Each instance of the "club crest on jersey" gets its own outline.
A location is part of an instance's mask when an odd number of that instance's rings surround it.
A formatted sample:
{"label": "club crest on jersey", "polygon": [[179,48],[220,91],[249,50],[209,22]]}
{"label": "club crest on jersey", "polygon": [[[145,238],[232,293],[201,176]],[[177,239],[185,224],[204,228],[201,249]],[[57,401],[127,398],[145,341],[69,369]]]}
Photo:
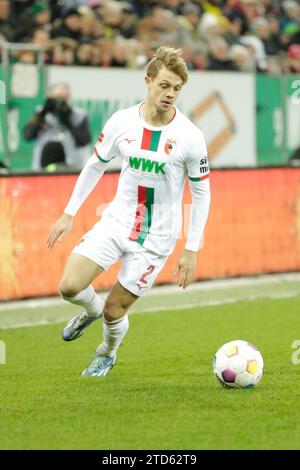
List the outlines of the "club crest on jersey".
{"label": "club crest on jersey", "polygon": [[167,155],[171,155],[174,151],[176,147],[176,141],[172,139],[168,139],[165,144],[164,149],[164,150]]}
{"label": "club crest on jersey", "polygon": [[104,138],[104,134],[102,132],[98,139],[98,142],[101,143],[102,143],[102,142]]}

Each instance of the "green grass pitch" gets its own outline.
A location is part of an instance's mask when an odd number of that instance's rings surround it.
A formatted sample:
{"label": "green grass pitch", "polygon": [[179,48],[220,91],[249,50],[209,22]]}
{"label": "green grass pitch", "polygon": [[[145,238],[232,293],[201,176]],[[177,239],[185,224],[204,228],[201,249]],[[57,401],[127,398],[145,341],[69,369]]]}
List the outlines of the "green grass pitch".
{"label": "green grass pitch", "polygon": [[[90,360],[101,337],[101,322],[96,322],[79,340],[65,344],[60,337],[63,324],[0,330],[0,340],[5,341],[7,349],[7,363],[0,366],[0,449],[7,449],[187,449],[300,449],[300,367],[291,363],[293,341],[300,338],[299,297],[285,299],[242,301],[231,304],[153,313],[143,313],[131,316],[129,333],[118,354],[118,363],[106,378],[83,378],[80,374]],[[212,373],[212,363],[215,351],[223,344],[234,339],[244,339],[258,345],[265,362],[265,374],[258,386],[251,390],[225,390],[218,384]]]}

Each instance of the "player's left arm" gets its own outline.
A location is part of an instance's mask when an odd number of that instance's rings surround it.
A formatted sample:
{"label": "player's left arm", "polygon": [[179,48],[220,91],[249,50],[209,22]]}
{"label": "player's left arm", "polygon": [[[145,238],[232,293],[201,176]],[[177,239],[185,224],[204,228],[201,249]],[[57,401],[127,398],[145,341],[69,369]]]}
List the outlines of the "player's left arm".
{"label": "player's left arm", "polygon": [[180,274],[179,282],[179,286],[185,289],[191,282],[196,267],[198,250],[202,249],[204,237],[204,229],[208,218],[210,203],[210,191],[209,172],[210,174],[206,145],[202,133],[199,132],[193,145],[190,145],[186,159],[186,168],[192,199],[192,203],[190,211],[190,220],[185,248],[177,264],[176,274]]}

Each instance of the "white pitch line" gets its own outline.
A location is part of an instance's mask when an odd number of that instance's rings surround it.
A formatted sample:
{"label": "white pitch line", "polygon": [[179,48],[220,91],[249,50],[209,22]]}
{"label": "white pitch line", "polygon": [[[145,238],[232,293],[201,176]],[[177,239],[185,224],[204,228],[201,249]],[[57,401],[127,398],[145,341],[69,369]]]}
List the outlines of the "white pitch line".
{"label": "white pitch line", "polygon": [[[293,273],[284,273],[265,275],[254,277],[233,278],[225,279],[216,279],[205,281],[194,282],[184,291],[177,286],[179,285],[164,285],[154,287],[147,295],[147,297],[161,295],[165,295],[182,292],[187,293],[192,292],[221,289],[231,289],[237,287],[243,287],[260,285],[262,284],[279,283],[283,281],[290,282],[300,282],[300,273],[295,272]],[[31,299],[18,301],[2,302],[0,300],[0,313],[3,312],[21,309],[32,309],[44,307],[49,307],[67,304],[59,297],[45,297],[37,299]],[[101,295],[105,295],[108,291],[101,291]]]}
{"label": "white pitch line", "polygon": [[[214,306],[218,306],[226,304],[231,304],[245,301],[252,302],[258,300],[263,300],[268,299],[275,300],[289,298],[293,298],[299,296],[300,294],[298,291],[292,291],[284,293],[265,295],[263,294],[259,295],[253,295],[245,297],[237,297],[227,298],[223,300],[211,300],[193,303],[188,303],[181,304],[174,306],[168,306],[153,308],[145,308],[135,312],[131,312],[131,316],[132,315],[147,313],[153,313],[173,311],[185,309],[186,310],[197,308]],[[54,321],[43,319],[33,322],[17,323],[13,325],[9,325],[1,327],[0,330],[14,329],[21,328],[39,326],[45,326],[57,324],[67,321],[66,316],[61,317],[57,317]]]}

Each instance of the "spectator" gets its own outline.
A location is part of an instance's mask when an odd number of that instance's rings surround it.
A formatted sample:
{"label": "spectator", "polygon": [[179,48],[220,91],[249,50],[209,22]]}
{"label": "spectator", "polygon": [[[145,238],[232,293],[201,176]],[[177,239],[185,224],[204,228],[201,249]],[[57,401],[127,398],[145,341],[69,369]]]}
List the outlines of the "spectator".
{"label": "spectator", "polygon": [[156,0],[131,0],[132,5],[136,14],[140,18],[144,17],[150,14],[153,7],[156,3]]}
{"label": "spectator", "polygon": [[10,15],[10,5],[8,0],[1,0],[0,3],[0,38],[2,37],[3,38],[7,41],[13,41],[15,37],[14,32],[13,25],[11,24]]}
{"label": "spectator", "polygon": [[279,51],[279,44],[273,39],[270,24],[266,18],[262,17],[257,17],[252,23],[251,28],[253,32],[263,43],[266,55],[278,55]]}
{"label": "spectator", "polygon": [[83,11],[81,8],[80,13],[81,11],[80,24],[80,36],[81,34],[80,40],[81,42],[85,42],[88,40],[92,40],[94,36],[95,22],[97,21],[95,16],[92,10],[88,9],[84,9]]}
{"label": "spectator", "polygon": [[190,41],[186,41],[181,44],[182,56],[186,64],[188,69],[191,70],[193,69],[193,42],[189,40]]}
{"label": "spectator", "polygon": [[75,47],[66,45],[64,46],[63,47],[63,65],[73,65],[75,62]]}
{"label": "spectator", "polygon": [[208,64],[208,70],[215,71],[225,70],[229,71],[236,70],[234,63],[229,58],[229,47],[227,42],[222,37],[218,37],[212,41],[211,46],[210,56]]}
{"label": "spectator", "polygon": [[192,49],[192,68],[193,70],[202,71],[206,69],[207,68],[207,64],[208,48],[202,45],[204,44],[200,43],[197,43]]}
{"label": "spectator", "polygon": [[137,16],[135,14],[133,8],[129,3],[125,3],[122,8],[122,17],[121,21],[120,34],[124,37],[128,39],[136,37]]}
{"label": "spectator", "polygon": [[118,35],[122,24],[122,6],[119,2],[112,0],[108,0],[102,3],[99,9],[100,14],[103,19],[104,24],[105,36],[109,38],[112,38]]}
{"label": "spectator", "polygon": [[[102,38],[104,39],[97,40],[96,43],[97,48],[101,54],[101,61],[99,65],[106,68],[106,67],[110,67],[110,65],[112,61],[112,42],[110,39]],[[99,52],[97,55],[97,61],[99,61]]]}
{"label": "spectator", "polygon": [[283,49],[283,45],[281,39],[280,32],[280,28],[279,19],[274,16],[270,16],[269,18],[269,22],[271,34],[271,37],[274,44],[276,45],[278,53]]}
{"label": "spectator", "polygon": [[93,54],[93,45],[88,43],[84,44],[80,44],[77,49],[76,52],[75,65],[83,66],[87,66],[91,65],[91,62]]}
{"label": "spectator", "polygon": [[117,38],[114,42],[113,40],[112,49],[112,60],[110,64],[111,67],[126,67],[127,65],[127,42],[126,40],[121,38]]}
{"label": "spectator", "polygon": [[293,33],[299,30],[300,12],[300,7],[298,3],[296,1],[292,0],[287,0],[283,2],[282,3],[282,8],[284,12],[285,16],[283,20],[281,22],[281,27],[282,31]]}
{"label": "spectator", "polygon": [[300,45],[296,44],[293,44],[289,46],[287,57],[288,55],[287,61],[286,73],[296,74],[300,75]]}
{"label": "spectator", "polygon": [[90,65],[95,66],[101,66],[102,64],[102,51],[100,46],[96,44],[93,44],[92,47],[91,56]]}
{"label": "spectator", "polygon": [[129,39],[127,42],[127,48],[128,52],[127,59],[127,66],[130,68],[136,68],[134,69],[144,68],[147,62],[147,57],[146,48],[144,44],[135,39]]}
{"label": "spectator", "polygon": [[165,37],[167,36],[168,40],[172,40],[177,45],[182,43],[189,37],[184,27],[180,23],[172,11],[157,6],[153,10],[151,15],[139,20],[137,26],[137,31],[138,39],[143,42],[151,42],[162,43]]}
{"label": "spectator", "polygon": [[268,66],[266,53],[264,45],[262,41],[257,37],[251,35],[248,35],[241,37],[241,44],[249,48],[252,52],[255,58],[256,67],[256,71],[264,73],[268,71]]}
{"label": "spectator", "polygon": [[182,14],[179,18],[180,22],[187,31],[193,40],[198,40],[203,38],[199,29],[199,25],[201,16],[201,11],[200,7],[192,3],[188,2],[183,6],[182,10]]}
{"label": "spectator", "polygon": [[51,13],[49,8],[43,2],[38,2],[25,9],[18,19],[15,30],[15,40],[22,42],[26,42],[34,30],[39,29],[45,30],[46,32],[50,32],[52,28],[51,17]]}
{"label": "spectator", "polygon": [[259,16],[258,8],[259,4],[259,0],[241,0],[242,10],[244,13],[248,23],[248,30],[253,20],[258,16]]}
{"label": "spectator", "polygon": [[40,47],[44,54],[43,55],[44,62],[47,64],[52,62],[51,52],[52,46],[52,41],[51,41],[49,32],[41,28],[37,28],[33,33],[32,40],[31,38],[31,43],[36,45]]}
{"label": "spectator", "polygon": [[66,12],[61,20],[57,20],[57,24],[52,31],[52,38],[63,37],[67,37],[75,40],[79,40],[81,35],[80,30],[80,24],[81,26],[80,17],[80,13],[75,9],[71,9]]}
{"label": "spectator", "polygon": [[295,2],[296,1],[292,1],[290,2],[284,2],[286,12],[288,17],[290,21],[288,28],[289,33],[288,38],[289,39],[288,46],[292,44],[300,44],[300,5]]}
{"label": "spectator", "polygon": [[233,63],[235,67],[236,70],[242,72],[251,72],[255,71],[255,62],[250,50],[247,47],[240,45],[237,44],[230,47],[229,51],[229,55],[228,53],[229,58]]}
{"label": "spectator", "polygon": [[25,10],[30,6],[35,3],[35,0],[10,0],[10,4],[11,16],[15,22],[15,20],[17,20],[24,11]]}
{"label": "spectator", "polygon": [[199,26],[203,38],[205,38],[208,45],[214,38],[220,37],[224,35],[227,29],[227,21],[225,17],[221,16],[218,17],[210,13],[204,13],[201,18]]}
{"label": "spectator", "polygon": [[43,28],[44,30],[49,31],[52,29],[51,20],[51,13],[48,7],[43,3],[35,3],[31,8],[30,10],[32,15],[33,21],[33,27]]}
{"label": "spectator", "polygon": [[243,7],[242,0],[234,0],[232,1],[227,1],[226,5],[223,10],[223,14],[231,21],[238,18],[240,20],[241,28],[241,35],[245,34],[249,29],[249,23],[246,15],[243,9]]}
{"label": "spectator", "polygon": [[182,5],[186,3],[186,0],[160,0],[159,2],[162,7],[168,10],[170,10],[176,15],[180,13],[181,7]]}
{"label": "spectator", "polygon": [[61,65],[73,65],[75,62],[75,51],[77,47],[77,42],[69,38],[59,38],[52,40],[51,59],[52,64]]}
{"label": "spectator", "polygon": [[240,37],[243,33],[243,27],[242,18],[239,12],[235,11],[232,11],[227,14],[226,19],[227,17],[227,26],[225,34],[224,32],[224,37],[229,45],[241,44],[240,43]]}
{"label": "spectator", "polygon": [[47,167],[52,164],[57,164],[66,168],[81,169],[84,165],[88,157],[88,145],[90,137],[87,114],[83,109],[71,107],[71,99],[69,87],[65,84],[57,84],[50,87],[47,97],[46,102],[38,108],[34,116],[24,128],[24,136],[27,141],[36,140],[33,153],[32,170],[39,170]]}
{"label": "spectator", "polygon": [[32,51],[28,50],[23,50],[18,52],[17,51],[16,55],[18,62],[25,64],[29,64],[32,65],[36,63],[36,54]]}

